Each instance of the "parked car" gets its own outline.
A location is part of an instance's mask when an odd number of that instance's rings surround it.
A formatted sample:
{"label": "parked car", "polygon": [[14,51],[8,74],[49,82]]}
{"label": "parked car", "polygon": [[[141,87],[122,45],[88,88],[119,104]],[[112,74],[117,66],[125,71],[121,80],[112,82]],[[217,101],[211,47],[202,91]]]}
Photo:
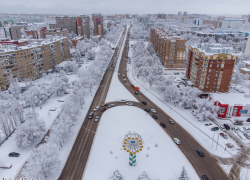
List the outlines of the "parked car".
{"label": "parked car", "polygon": [[150,109],[148,108],[143,109],[147,112],[150,112]]}
{"label": "parked car", "polygon": [[249,117],[246,121],[246,122],[250,122],[250,118]]}
{"label": "parked car", "polygon": [[203,154],[202,150],[198,149],[196,150],[198,154],[202,157],[204,157],[204,152]]}
{"label": "parked car", "polygon": [[153,114],[152,116],[154,119],[158,119],[158,117],[157,116]]}
{"label": "parked car", "polygon": [[209,180],[207,176],[206,175],[202,175],[202,180]]}
{"label": "parked car", "polygon": [[223,137],[223,138],[228,139],[228,136],[226,134],[222,133],[219,134]]}
{"label": "parked car", "polygon": [[210,129],[212,130],[210,131],[215,131],[219,130],[219,127],[214,127]]}
{"label": "parked car", "polygon": [[20,154],[15,152],[11,152],[10,154],[9,152],[9,157],[19,157],[20,155]]}
{"label": "parked car", "polygon": [[50,111],[56,111],[57,108],[55,107],[53,107],[48,110]]}
{"label": "parked car", "polygon": [[156,113],[156,110],[155,109],[151,109],[152,114],[153,113]]}
{"label": "parked car", "polygon": [[142,101],[142,104],[147,105],[147,102],[146,101]]}
{"label": "parked car", "polygon": [[169,122],[172,124],[174,124],[174,121],[171,119],[169,119]]}
{"label": "parked car", "polygon": [[126,82],[126,79],[124,79],[124,82]]}
{"label": "parked car", "polygon": [[132,106],[134,104],[132,102],[128,102],[127,104],[128,106]]}
{"label": "parked car", "polygon": [[230,126],[228,124],[224,124],[224,127],[227,129],[225,130],[230,130]]}
{"label": "parked car", "polygon": [[120,76],[120,73],[117,74]]}
{"label": "parked car", "polygon": [[178,145],[182,144],[181,143],[179,139],[175,138],[174,139],[175,143]]}
{"label": "parked car", "polygon": [[236,132],[234,133],[238,133],[239,132],[239,128],[237,127],[233,127],[232,130]]}
{"label": "parked car", "polygon": [[226,130],[223,126],[219,126],[219,127],[224,133]]}
{"label": "parked car", "polygon": [[244,136],[248,139],[250,139],[250,133],[243,133]]}
{"label": "parked car", "polygon": [[95,113],[91,112],[90,113],[88,117],[88,119],[92,119],[93,118],[93,114]]}
{"label": "parked car", "polygon": [[126,75],[123,75],[123,79],[125,76]]}
{"label": "parked car", "polygon": [[239,131],[243,133],[245,132],[243,128],[244,127],[239,127]]}
{"label": "parked car", "polygon": [[106,103],[102,104],[102,107],[109,105],[107,104],[109,103]]}
{"label": "parked car", "polygon": [[99,116],[96,116],[95,119],[96,123],[99,119]]}
{"label": "parked car", "polygon": [[111,104],[107,107],[109,108],[114,107],[114,104]]}
{"label": "parked car", "polygon": [[95,113],[100,107],[98,106],[94,109]]}
{"label": "parked car", "polygon": [[101,111],[102,112],[106,110],[106,108],[102,108]]}
{"label": "parked car", "polygon": [[234,123],[234,125],[243,125],[243,121],[241,120],[236,120]]}
{"label": "parked car", "polygon": [[0,165],[0,168],[5,169],[10,169],[12,166],[12,164],[8,163],[4,163]]}
{"label": "parked car", "polygon": [[135,94],[138,95],[140,93],[137,91],[135,91]]}
{"label": "parked car", "polygon": [[127,101],[123,99],[118,102],[120,103],[125,103]]}
{"label": "parked car", "polygon": [[164,129],[166,126],[162,121],[160,124]]}

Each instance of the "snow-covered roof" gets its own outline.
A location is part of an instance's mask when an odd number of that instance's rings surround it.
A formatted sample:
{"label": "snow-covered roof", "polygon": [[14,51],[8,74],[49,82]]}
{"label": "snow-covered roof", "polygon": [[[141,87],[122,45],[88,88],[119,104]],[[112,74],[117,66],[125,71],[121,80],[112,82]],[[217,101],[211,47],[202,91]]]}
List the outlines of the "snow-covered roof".
{"label": "snow-covered roof", "polygon": [[229,106],[240,105],[246,106],[250,106],[250,98],[245,97],[245,94],[243,93],[226,93],[228,94],[224,93],[212,93],[212,97],[216,102],[217,100],[223,104],[228,104]]}
{"label": "snow-covered roof", "polygon": [[64,61],[60,63],[56,66],[60,67],[64,67],[65,65],[68,61]]}
{"label": "snow-covered roof", "polygon": [[243,61],[244,63],[250,65],[250,61]]}
{"label": "snow-covered roof", "polygon": [[246,72],[250,72],[250,68],[241,68],[242,70]]}

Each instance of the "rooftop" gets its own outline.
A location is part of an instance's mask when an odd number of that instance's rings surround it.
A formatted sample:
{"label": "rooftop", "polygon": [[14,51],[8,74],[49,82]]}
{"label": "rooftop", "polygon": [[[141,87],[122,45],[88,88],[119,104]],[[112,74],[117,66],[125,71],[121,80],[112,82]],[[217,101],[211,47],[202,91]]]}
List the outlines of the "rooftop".
{"label": "rooftop", "polygon": [[215,101],[217,101],[217,100],[223,104],[229,104],[230,106],[239,105],[244,105],[244,106],[248,104],[250,107],[250,98],[246,98],[244,93],[219,93],[221,94],[217,93],[212,93],[212,96]]}

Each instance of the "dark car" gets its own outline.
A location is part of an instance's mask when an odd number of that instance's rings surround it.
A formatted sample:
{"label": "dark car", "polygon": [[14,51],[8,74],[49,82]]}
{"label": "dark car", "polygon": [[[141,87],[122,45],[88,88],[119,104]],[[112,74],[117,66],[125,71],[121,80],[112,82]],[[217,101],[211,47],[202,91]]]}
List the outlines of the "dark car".
{"label": "dark car", "polygon": [[246,121],[246,122],[250,122],[250,118],[249,117]]}
{"label": "dark car", "polygon": [[204,152],[203,154],[202,150],[198,149],[196,150],[198,154],[202,157],[204,157]]}
{"label": "dark car", "polygon": [[215,131],[219,130],[219,127],[214,127],[210,129],[212,130],[210,131]]}
{"label": "dark car", "polygon": [[227,129],[225,130],[230,130],[230,126],[228,124],[224,124],[224,127]]}
{"label": "dark car", "polygon": [[20,155],[20,154],[15,152],[11,152],[10,154],[9,152],[9,157],[19,157]]}
{"label": "dark car", "polygon": [[142,104],[147,105],[147,102],[146,101],[142,101]]}
{"label": "dark car", "polygon": [[140,93],[137,91],[135,91],[135,94],[138,95]]}
{"label": "dark car", "polygon": [[164,129],[166,126],[162,121],[160,124]]}
{"label": "dark car", "polygon": [[106,110],[106,108],[102,108],[101,110],[102,112]]}
{"label": "dark car", "polygon": [[150,112],[150,109],[148,108],[143,109],[147,112]]}
{"label": "dark car", "polygon": [[206,175],[202,175],[202,180],[209,180],[207,176]]}
{"label": "dark car", "polygon": [[152,116],[154,119],[158,119],[158,117],[157,116],[153,114]]}

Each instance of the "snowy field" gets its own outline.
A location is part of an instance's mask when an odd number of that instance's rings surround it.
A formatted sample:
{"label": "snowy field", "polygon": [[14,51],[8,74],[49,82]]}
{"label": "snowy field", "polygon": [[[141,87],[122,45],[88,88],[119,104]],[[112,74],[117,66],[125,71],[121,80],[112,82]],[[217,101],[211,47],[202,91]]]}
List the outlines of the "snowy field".
{"label": "snowy field", "polygon": [[[185,167],[189,176],[192,180],[198,180],[199,178],[192,166],[174,142],[155,121],[142,110],[135,107],[122,106],[120,107],[115,107],[105,111],[100,121],[98,128],[84,175],[82,180],[105,180],[110,178],[115,170],[118,170],[123,176],[125,180],[137,179],[141,173],[145,171],[148,175],[150,179],[154,180],[158,178],[161,179],[178,179],[180,175],[183,165]],[[124,137],[129,131],[138,133],[142,136],[144,149],[141,152],[137,154],[137,166],[133,167],[129,166],[129,154],[121,148],[122,146]],[[156,143],[159,147],[154,147]],[[128,114],[134,114],[132,116]]]}

